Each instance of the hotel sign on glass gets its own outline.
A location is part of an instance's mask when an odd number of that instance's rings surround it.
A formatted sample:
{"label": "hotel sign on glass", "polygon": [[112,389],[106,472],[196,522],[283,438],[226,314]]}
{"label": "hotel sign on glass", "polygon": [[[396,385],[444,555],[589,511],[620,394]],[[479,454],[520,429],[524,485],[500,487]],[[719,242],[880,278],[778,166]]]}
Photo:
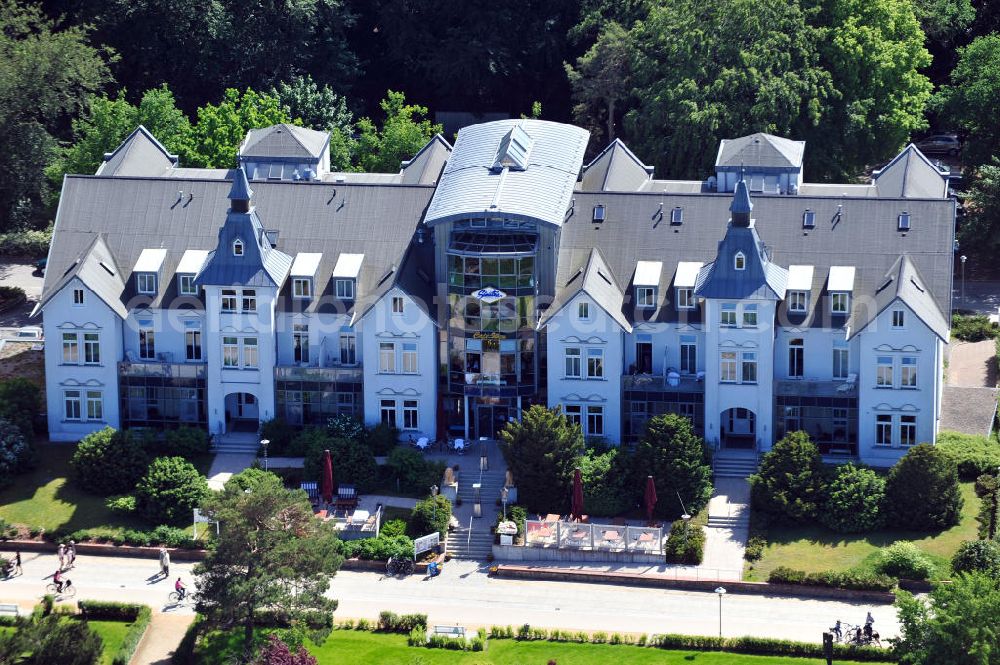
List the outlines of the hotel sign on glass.
{"label": "hotel sign on glass", "polygon": [[494,303],[506,297],[506,293],[494,287],[487,287],[480,289],[473,294],[475,298],[485,303],[490,304]]}

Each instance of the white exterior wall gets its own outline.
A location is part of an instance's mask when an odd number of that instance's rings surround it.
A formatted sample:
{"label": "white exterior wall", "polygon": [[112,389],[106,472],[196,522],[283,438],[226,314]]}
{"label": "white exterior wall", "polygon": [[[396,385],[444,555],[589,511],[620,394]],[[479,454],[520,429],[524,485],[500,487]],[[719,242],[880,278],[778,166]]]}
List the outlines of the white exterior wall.
{"label": "white exterior wall", "polygon": [[[742,301],[705,299],[704,310],[706,335],[705,386],[705,440],[716,447],[720,446],[721,414],[731,408],[743,408],[751,410],[755,417],[755,433],[759,450],[769,450],[773,439],[773,380],[775,302],[767,300]],[[757,384],[721,383],[720,378],[720,353],[725,350],[737,351],[737,368],[739,373],[742,351],[754,351],[757,355]],[[722,304],[735,302],[739,306],[753,303],[757,305],[758,326],[754,328],[726,328],[719,326]],[[737,309],[737,323],[742,325],[742,310]]]}
{"label": "white exterior wall", "polygon": [[[602,406],[604,410],[604,437],[609,443],[618,444],[621,440],[621,378],[624,372],[624,333],[621,327],[585,293],[579,293],[548,321],[546,334],[547,348],[548,406],[580,405],[584,434],[589,435],[587,428],[587,406]],[[598,348],[603,350],[604,374],[602,378],[587,379],[587,349]],[[567,347],[579,347],[581,351],[581,378],[566,378],[565,352]],[[579,302],[589,302],[589,320],[577,318]]]}
{"label": "white exterior wall", "polygon": [[[891,466],[909,450],[899,444],[899,418],[904,415],[916,417],[917,433],[916,442],[936,442],[942,386],[943,342],[901,302],[897,301],[888,307],[864,330],[857,335],[860,347],[859,406],[859,456],[861,461],[876,466]],[[876,417],[879,413],[893,416],[893,433],[891,447],[876,446]],[[917,388],[900,388],[901,374],[900,359],[905,356],[917,357]],[[887,356],[893,358],[893,388],[876,387],[878,356]],[[905,328],[892,329],[892,311],[898,309],[905,311]]]}
{"label": "white exterior wall", "polygon": [[[207,286],[204,291],[208,325],[203,332],[204,354],[208,364],[206,381],[209,431],[213,434],[225,432],[225,397],[233,393],[248,393],[255,396],[258,406],[258,416],[261,421],[271,420],[275,415],[274,368],[276,363],[274,337],[276,288],[256,287],[256,313],[221,313],[221,287]],[[258,341],[258,369],[224,369],[222,365],[222,339],[223,335],[256,336]]]}
{"label": "white exterior wall", "polygon": [[653,349],[653,375],[664,376],[668,368],[674,368],[680,371],[680,340],[682,335],[692,335],[696,337],[696,371],[705,371],[705,335],[701,325],[665,323],[644,323],[635,325],[632,333],[626,333],[624,340],[624,366],[627,374],[632,365],[636,363],[636,345],[642,335],[650,335]]}
{"label": "white exterior wall", "polygon": [[833,350],[838,343],[846,343],[849,350],[849,373],[859,374],[860,360],[859,354],[860,344],[858,338],[847,342],[845,329],[799,328],[779,328],[776,333],[774,349],[774,380],[789,380],[789,340],[798,338],[803,340],[803,381],[833,381]]}
{"label": "white exterior wall", "polygon": [[[381,400],[394,400],[396,408],[396,424],[402,436],[418,438],[425,436],[432,440],[436,438],[438,363],[437,327],[424,311],[404,291],[394,288],[389,290],[363,318],[359,323],[359,358],[363,364],[364,400],[364,420],[367,425],[374,425],[381,421]],[[395,373],[380,373],[380,343],[395,343]],[[417,344],[417,373],[403,374],[403,344]],[[418,404],[418,429],[404,429],[403,406],[406,400],[416,400]],[[393,314],[391,305],[392,297],[402,297],[404,305],[402,314]]]}
{"label": "white exterior wall", "polygon": [[[74,279],[50,299],[44,309],[42,324],[45,338],[44,353],[46,377],[46,395],[49,438],[54,441],[77,441],[85,435],[109,425],[116,428],[120,427],[117,362],[122,359],[122,325],[119,316],[79,280]],[[62,336],[64,332],[81,332],[79,350],[80,364],[69,365],[63,364]],[[84,354],[82,332],[96,332],[100,334],[100,365],[82,365]],[[63,390],[81,390],[81,421],[70,421],[65,419]],[[103,419],[87,421],[85,392],[89,390],[101,390],[103,399]],[[81,307],[73,304],[73,289],[84,289],[84,303]]]}
{"label": "white exterior wall", "polygon": [[303,324],[308,326],[309,345],[309,362],[304,366],[317,367],[333,367],[340,366],[340,336],[343,331],[356,335],[356,362],[361,363],[361,336],[354,330],[349,327],[350,317],[344,314],[278,312],[277,317],[277,327],[275,333],[275,340],[277,355],[277,365],[282,366],[300,365],[294,362],[294,325]]}

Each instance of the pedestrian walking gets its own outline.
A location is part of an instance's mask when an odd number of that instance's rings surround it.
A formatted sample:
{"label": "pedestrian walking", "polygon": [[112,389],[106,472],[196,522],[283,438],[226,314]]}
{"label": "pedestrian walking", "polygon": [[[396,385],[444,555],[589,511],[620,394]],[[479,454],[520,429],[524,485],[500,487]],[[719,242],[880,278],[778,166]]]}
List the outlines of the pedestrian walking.
{"label": "pedestrian walking", "polygon": [[165,580],[169,576],[170,558],[169,552],[165,548],[161,547],[159,556],[160,564],[160,571]]}
{"label": "pedestrian walking", "polygon": [[68,567],[72,568],[75,564],[76,554],[76,550],[75,541],[71,540],[67,550],[68,563]]}
{"label": "pedestrian walking", "polygon": [[19,550],[15,554],[14,565],[14,569],[16,573],[20,575],[23,574],[21,554]]}
{"label": "pedestrian walking", "polygon": [[59,569],[62,570],[65,568],[66,550],[65,544],[61,543],[57,547],[57,552],[59,563]]}

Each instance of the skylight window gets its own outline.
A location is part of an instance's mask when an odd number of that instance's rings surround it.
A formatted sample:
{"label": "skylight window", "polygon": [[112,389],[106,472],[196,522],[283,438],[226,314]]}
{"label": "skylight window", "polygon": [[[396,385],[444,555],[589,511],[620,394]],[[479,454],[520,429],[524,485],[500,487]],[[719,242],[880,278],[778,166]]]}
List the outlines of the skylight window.
{"label": "skylight window", "polygon": [[907,231],[910,229],[911,217],[909,212],[904,212],[899,215],[898,220],[898,230],[903,231]]}
{"label": "skylight window", "polygon": [[507,168],[518,171],[526,170],[533,142],[530,136],[519,126],[515,126],[503,136],[499,144],[492,169],[497,171]]}
{"label": "skylight window", "polygon": [[683,207],[675,207],[671,213],[671,224],[678,225],[683,223]]}
{"label": "skylight window", "polygon": [[807,209],[803,215],[803,220],[802,224],[804,229],[810,229],[815,228],[815,211],[809,210]]}
{"label": "skylight window", "polygon": [[603,223],[605,220],[605,207],[603,204],[599,204],[593,207],[593,223]]}

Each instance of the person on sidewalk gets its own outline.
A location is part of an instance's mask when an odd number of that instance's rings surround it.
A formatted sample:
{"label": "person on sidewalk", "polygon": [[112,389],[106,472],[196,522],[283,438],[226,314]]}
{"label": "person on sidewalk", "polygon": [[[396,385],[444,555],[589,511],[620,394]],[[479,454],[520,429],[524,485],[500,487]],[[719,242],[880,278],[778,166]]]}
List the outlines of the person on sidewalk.
{"label": "person on sidewalk", "polygon": [[76,553],[75,541],[71,540],[67,548],[66,555],[67,553],[68,567],[72,569],[75,565]]}
{"label": "person on sidewalk", "polygon": [[14,569],[17,574],[23,575],[22,562],[21,554],[18,549],[15,554],[14,563]]}
{"label": "person on sidewalk", "polygon": [[162,547],[161,546],[159,555],[160,571],[164,579],[169,578],[170,556],[166,548]]}
{"label": "person on sidewalk", "polygon": [[66,552],[66,548],[64,544],[60,543],[57,548],[57,552],[59,563],[59,569],[62,570],[65,568]]}

